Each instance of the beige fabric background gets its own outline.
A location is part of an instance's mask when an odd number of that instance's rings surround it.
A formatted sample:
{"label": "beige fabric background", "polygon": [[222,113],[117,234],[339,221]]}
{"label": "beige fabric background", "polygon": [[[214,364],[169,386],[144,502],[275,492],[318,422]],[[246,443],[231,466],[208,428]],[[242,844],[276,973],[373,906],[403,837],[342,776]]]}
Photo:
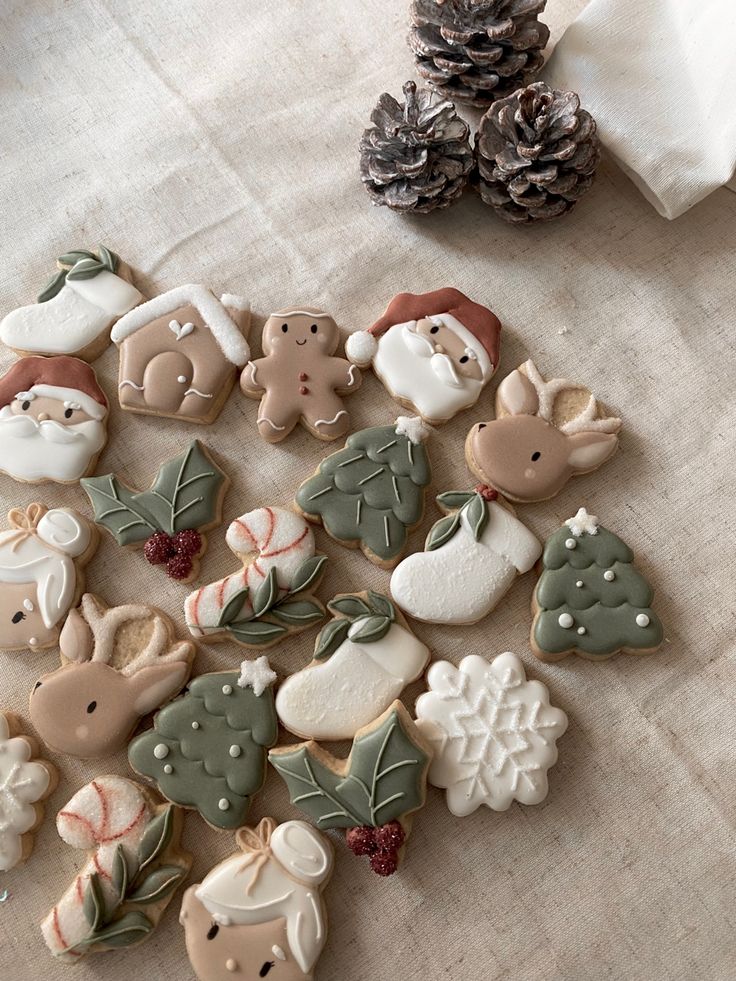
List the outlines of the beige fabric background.
{"label": "beige fabric background", "polygon": [[[493,307],[505,324],[500,377],[532,354],[542,369],[586,380],[626,421],[621,451],[602,472],[572,481],[555,501],[519,509],[538,535],[547,536],[582,503],[631,544],[655,588],[667,639],[659,654],[592,664],[572,658],[552,667],[538,663],[527,648],[533,575],[517,582],[502,607],[475,628],[416,627],[438,658],[515,650],[571,717],[544,805],[454,819],[435,789],[417,820],[402,872],[384,882],[338,843],[335,875],[327,896],[332,930],[318,970],[319,981],[542,980],[734,978],[736,743],[734,648],[734,343],[736,196],[722,189],[673,224],[659,217],[621,172],[605,162],[594,190],[570,218],[535,229],[507,228],[470,192],[450,212],[409,220],[370,207],[357,177],[357,141],[380,91],[398,92],[413,68],[405,41],[406,3],[389,0],[286,2],[37,2],[5,3],[3,31],[0,306],[3,312],[36,295],[60,251],[103,241],[135,265],[148,296],[191,279],[249,295],[260,318],[286,303],[324,305],[347,330],[369,325],[396,291],[454,285]],[[232,474],[224,520],[262,504],[288,502],[298,482],[313,470],[325,449],[302,431],[277,448],[262,444],[254,429],[256,405],[234,393],[217,423],[205,430],[113,412],[109,445],[99,465],[141,485],[195,434],[214,447]],[[75,790],[98,772],[127,772],[122,755],[90,765],[56,757],[62,779],[28,865],[0,878],[11,895],[0,907],[0,976],[6,981],[57,980],[73,973],[50,959],[36,926],[84,859],[58,840],[53,817]],[[152,940],[133,950],[91,958],[73,970],[76,981],[138,977],[167,981],[191,978],[174,901]],[[106,538],[88,570],[89,587],[111,603],[152,597],[179,620],[185,590]],[[435,492],[469,484],[461,444],[472,421],[492,415],[493,383],[478,407],[438,432],[431,445]],[[57,663],[56,652],[0,655],[2,705],[24,714],[35,677]],[[388,576],[319,535],[332,561],[322,592],[387,586]],[[185,844],[195,852],[194,882],[231,850],[231,841],[189,816]],[[350,403],[355,427],[388,423],[398,410],[371,376]],[[3,508],[39,500],[88,508],[80,490],[24,487],[1,477]],[[282,783],[272,774],[251,815],[294,816]],[[278,647],[271,660],[282,674],[309,661],[313,633]],[[225,574],[234,566],[221,533],[214,533],[202,570],[205,582]],[[201,648],[198,672],[238,664],[239,648]],[[557,38],[582,0],[551,0],[547,17]],[[103,385],[114,396],[117,359],[112,349],[97,363]],[[411,544],[417,549],[437,513],[432,503]]]}

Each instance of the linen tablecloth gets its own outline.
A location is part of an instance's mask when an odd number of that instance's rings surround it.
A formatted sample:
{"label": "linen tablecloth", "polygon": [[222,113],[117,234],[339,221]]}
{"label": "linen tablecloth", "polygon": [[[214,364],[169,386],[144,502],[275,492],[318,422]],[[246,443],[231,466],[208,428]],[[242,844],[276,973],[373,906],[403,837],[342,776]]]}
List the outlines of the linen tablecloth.
{"label": "linen tablecloth", "polygon": [[[327,901],[331,932],[317,972],[320,981],[602,979],[729,979],[736,973],[734,910],[736,906],[736,679],[734,669],[734,428],[736,424],[734,349],[736,195],[720,189],[673,224],[660,218],[613,163],[604,162],[594,188],[569,218],[537,228],[507,228],[469,191],[452,210],[409,219],[371,207],[358,179],[357,142],[377,97],[385,89],[397,95],[414,70],[405,41],[407,4],[387,0],[251,3],[223,0],[117,2],[17,0],[3,8],[1,313],[35,297],[60,252],[104,242],[134,265],[146,296],[192,280],[249,296],[256,312],[254,337],[270,310],[302,302],[323,306],[348,330],[369,326],[395,292],[453,285],[493,308],[504,324],[500,378],[529,356],[547,373],[582,379],[625,421],[620,452],[599,472],[572,480],[554,501],[518,508],[523,519],[544,538],[583,505],[630,544],[656,591],[655,607],[667,629],[660,652],[594,664],[573,657],[553,666],[535,660],[528,645],[533,574],[518,580],[499,609],[475,627],[415,627],[438,659],[514,650],[571,718],[544,804],[454,819],[435,789],[417,817],[402,871],[382,881],[340,843]],[[28,865],[0,877],[0,977],[7,980],[190,979],[176,897],[152,939],[136,949],[89,958],[73,969],[51,960],[37,926],[85,858],[58,839],[53,817],[75,791],[99,772],[127,772],[125,753],[94,764],[54,756],[62,775]],[[205,429],[112,411],[109,443],[97,469],[145,485],[161,461],[197,435],[215,448],[233,478],[224,520],[263,504],[286,503],[328,449],[301,430],[276,448],[262,443],[255,430],[256,404],[234,392],[216,424]],[[110,604],[151,598],[182,623],[185,589],[106,536],[88,571],[88,587]],[[429,445],[434,467],[433,493],[471,485],[462,444],[471,422],[492,416],[494,381],[477,406],[437,432]],[[2,706],[27,716],[27,696],[37,676],[58,663],[54,652],[0,654]],[[388,575],[318,533],[319,545],[332,559],[321,593],[388,586]],[[195,853],[192,882],[232,850],[232,838],[212,831],[193,813],[187,818],[184,844]],[[399,410],[371,375],[349,405],[355,428],[391,422]],[[3,509],[37,500],[90,509],[79,488],[30,487],[0,476]],[[283,783],[272,773],[250,816],[294,817]],[[277,647],[269,657],[282,676],[310,660],[312,632]],[[213,533],[201,580],[210,582],[235,568],[221,528]],[[200,648],[196,672],[238,665],[244,653],[228,644]],[[561,0],[545,14],[556,39],[583,4],[579,0]],[[116,351],[111,349],[95,364],[107,393],[116,393]],[[431,497],[424,522],[410,540],[416,550],[438,514]],[[0,366],[5,371],[14,357],[4,349]],[[405,693],[411,707],[419,685]]]}

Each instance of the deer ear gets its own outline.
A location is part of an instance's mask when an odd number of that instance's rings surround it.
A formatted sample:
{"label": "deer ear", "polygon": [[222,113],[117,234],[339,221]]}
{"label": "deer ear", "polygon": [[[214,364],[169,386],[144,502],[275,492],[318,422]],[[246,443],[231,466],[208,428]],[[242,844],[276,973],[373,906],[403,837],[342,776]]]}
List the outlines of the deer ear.
{"label": "deer ear", "polygon": [[92,632],[89,626],[77,609],[72,609],[68,615],[59,637],[59,644],[62,655],[69,661],[76,662],[88,661],[91,657],[94,645]]}
{"label": "deer ear", "polygon": [[596,431],[588,431],[568,436],[569,453],[568,464],[572,470],[578,473],[584,473],[595,469],[607,460],[615,451],[618,444],[618,437],[614,434],[605,433]]}
{"label": "deer ear", "polygon": [[537,412],[539,405],[538,395],[532,382],[520,371],[516,369],[507,376],[500,384],[497,391],[496,400],[497,415],[503,412],[513,415],[532,415]]}
{"label": "deer ear", "polygon": [[176,661],[143,668],[129,678],[128,683],[133,692],[134,699],[133,706],[134,711],[140,716],[144,716],[165,702],[183,687],[189,672],[189,666],[187,662]]}

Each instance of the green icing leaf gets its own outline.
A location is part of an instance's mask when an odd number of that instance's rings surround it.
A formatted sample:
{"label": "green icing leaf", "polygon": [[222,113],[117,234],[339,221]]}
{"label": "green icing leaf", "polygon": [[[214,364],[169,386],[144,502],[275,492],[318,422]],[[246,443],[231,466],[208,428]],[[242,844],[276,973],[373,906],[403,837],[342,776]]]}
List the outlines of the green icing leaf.
{"label": "green icing leaf", "polygon": [[321,607],[315,602],[306,600],[297,600],[295,601],[284,601],[278,604],[270,611],[273,616],[286,623],[296,626],[305,626],[322,618],[324,613]]}
{"label": "green icing leaf", "polygon": [[334,653],[347,637],[351,624],[351,620],[344,618],[339,618],[333,620],[324,627],[318,636],[315,651],[313,656],[315,660],[324,660],[330,657]]}
{"label": "green icing leaf", "polygon": [[227,626],[238,616],[249,593],[249,587],[246,586],[234,594],[225,605],[221,613],[217,623],[218,628]]}
{"label": "green icing leaf", "polygon": [[151,865],[170,843],[172,838],[174,812],[173,807],[169,805],[148,823],[138,847],[139,869],[138,876],[146,868]]}
{"label": "green icing leaf", "polygon": [[119,948],[126,947],[138,942],[153,931],[153,923],[140,911],[135,910],[127,913],[115,920],[103,929],[85,938],[77,947],[92,946],[98,945],[113,948]]}
{"label": "green icing leaf", "polygon": [[388,617],[372,615],[368,617],[354,621],[355,631],[354,629],[349,638],[356,643],[369,643],[377,641],[384,638],[390,628],[392,622]]}
{"label": "green icing leaf", "polygon": [[147,509],[141,500],[141,495],[132,492],[112,474],[99,477],[83,478],[80,482],[93,505],[95,521],[109,530],[120,545],[128,545],[146,540],[155,532],[163,529],[156,519]]}
{"label": "green icing leaf", "polygon": [[305,591],[311,587],[322,574],[324,566],[327,561],[327,556],[323,555],[316,555],[307,559],[299,566],[293,578],[290,590],[290,594],[292,595]]}
{"label": "green icing leaf", "polygon": [[37,303],[43,303],[49,301],[59,293],[65,284],[67,274],[67,270],[62,269],[56,272],[46,286],[37,297]]}
{"label": "green icing leaf", "polygon": [[454,536],[460,525],[460,512],[457,511],[452,514],[444,517],[435,523],[430,531],[425,543],[425,551],[432,551],[441,547]]}
{"label": "green icing leaf", "polygon": [[279,588],[276,575],[276,570],[272,566],[263,582],[258,586],[253,595],[252,599],[253,613],[254,617],[260,617],[270,609],[276,601],[279,595]]}
{"label": "green icing leaf", "polygon": [[475,496],[475,492],[469,492],[449,491],[439,494],[436,498],[437,503],[449,511],[459,509],[469,502]]}
{"label": "green icing leaf", "polygon": [[81,281],[93,278],[106,268],[103,262],[96,258],[85,258],[78,261],[67,274],[67,279],[74,281]]}
{"label": "green icing leaf", "polygon": [[117,845],[113,860],[111,876],[112,885],[118,897],[118,903],[122,903],[128,890],[129,874],[127,861],[122,845]]}
{"label": "green icing leaf", "polygon": [[84,915],[93,933],[104,922],[105,910],[104,901],[97,873],[92,873],[89,878],[82,902]]}
{"label": "green icing leaf", "polygon": [[178,884],[186,875],[185,870],[177,866],[161,866],[147,876],[138,888],[127,897],[129,903],[149,904],[160,901],[174,891]]}
{"label": "green icing leaf", "polygon": [[82,259],[87,259],[96,260],[97,258],[93,252],[85,250],[72,250],[58,257],[58,262],[68,266],[72,266]]}
{"label": "green icing leaf", "polygon": [[384,617],[393,623],[396,613],[393,603],[387,597],[382,594],[377,593],[373,591],[368,591],[368,599],[373,611],[380,616]]}
{"label": "green icing leaf", "polygon": [[488,522],[489,518],[489,514],[487,505],[484,499],[478,494],[474,494],[472,499],[466,506],[466,516],[475,540],[479,541]]}
{"label": "green icing leaf", "polygon": [[114,253],[103,245],[101,243],[98,250],[102,261],[108,271],[115,273],[117,269],[119,261],[119,257]]}
{"label": "green icing leaf", "polygon": [[237,639],[243,643],[252,646],[260,646],[268,644],[287,633],[287,627],[265,621],[247,620],[249,621],[234,621],[228,625],[228,631]]}
{"label": "green icing leaf", "polygon": [[330,611],[334,613],[339,613],[351,619],[362,616],[368,615],[372,612],[370,607],[361,597],[353,595],[344,595],[334,599],[327,604]]}

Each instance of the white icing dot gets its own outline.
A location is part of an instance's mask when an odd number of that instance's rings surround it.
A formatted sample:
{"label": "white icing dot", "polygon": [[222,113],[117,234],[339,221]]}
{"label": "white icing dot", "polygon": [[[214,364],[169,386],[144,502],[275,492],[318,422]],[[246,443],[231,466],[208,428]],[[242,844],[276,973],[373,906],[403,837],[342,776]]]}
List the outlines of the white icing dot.
{"label": "white icing dot", "polygon": [[570,613],[563,613],[559,615],[558,622],[560,626],[566,629],[571,628],[574,623],[574,619]]}
{"label": "white icing dot", "polygon": [[568,549],[575,549],[577,545],[576,539],[572,538],[568,538],[565,542],[565,547]]}
{"label": "white icing dot", "polygon": [[31,612],[34,610],[34,605],[30,599],[26,598],[23,602],[24,609]]}
{"label": "white icing dot", "polygon": [[609,582],[613,581],[615,578],[615,574],[613,570],[609,569],[604,572],[604,579]]}
{"label": "white icing dot", "polygon": [[177,379],[178,382],[184,384],[187,380],[186,376],[182,375],[179,375]]}
{"label": "white icing dot", "polygon": [[164,773],[169,774],[173,773],[173,767],[171,764],[167,764],[163,766]]}
{"label": "white icing dot", "polygon": [[191,728],[195,730],[199,730],[200,726],[199,722],[195,721],[194,720],[191,724]]}
{"label": "white icing dot", "polygon": [[38,639],[35,637],[30,637],[28,642],[30,646],[36,646],[38,643]]}
{"label": "white icing dot", "polygon": [[640,627],[647,627],[650,622],[650,618],[645,614],[641,613],[636,616],[636,624]]}
{"label": "white icing dot", "polygon": [[272,945],[272,952],[277,959],[284,961],[286,960],[286,956],[282,948],[277,945]]}
{"label": "white icing dot", "polygon": [[583,635],[587,632],[585,626],[581,626],[577,628],[577,632],[579,635]]}
{"label": "white icing dot", "polygon": [[230,805],[229,801],[225,798],[221,798],[218,803],[218,807],[221,811],[225,811],[229,809]]}
{"label": "white icing dot", "polygon": [[160,743],[155,746],[153,753],[155,758],[161,760],[168,756],[169,752],[169,747],[162,743]]}
{"label": "white icing dot", "polygon": [[576,583],[576,587],[578,588],[582,588],[584,584],[582,580],[578,580]]}
{"label": "white icing dot", "polygon": [[227,684],[222,687],[222,690],[223,694],[228,695],[232,694],[233,689],[231,685]]}
{"label": "white icing dot", "polygon": [[234,973],[237,969],[237,962],[233,958],[229,958],[225,963],[226,970],[231,973]]}
{"label": "white icing dot", "polygon": [[240,757],[242,751],[240,746],[236,745],[231,745],[229,751],[229,755],[234,758]]}

